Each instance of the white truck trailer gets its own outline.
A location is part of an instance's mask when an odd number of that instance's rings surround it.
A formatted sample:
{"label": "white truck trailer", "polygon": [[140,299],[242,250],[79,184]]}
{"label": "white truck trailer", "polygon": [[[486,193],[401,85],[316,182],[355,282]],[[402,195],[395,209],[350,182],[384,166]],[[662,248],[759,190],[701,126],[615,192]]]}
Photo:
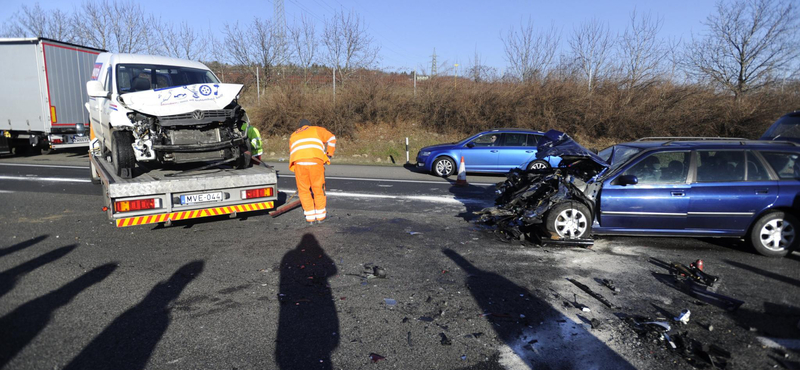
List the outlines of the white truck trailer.
{"label": "white truck trailer", "polygon": [[83,105],[88,101],[85,83],[90,80],[96,58],[103,50],[42,38],[0,38],[0,81],[4,81],[0,93],[0,152],[12,150],[21,154],[41,149],[46,151],[71,147],[89,147],[89,116]]}

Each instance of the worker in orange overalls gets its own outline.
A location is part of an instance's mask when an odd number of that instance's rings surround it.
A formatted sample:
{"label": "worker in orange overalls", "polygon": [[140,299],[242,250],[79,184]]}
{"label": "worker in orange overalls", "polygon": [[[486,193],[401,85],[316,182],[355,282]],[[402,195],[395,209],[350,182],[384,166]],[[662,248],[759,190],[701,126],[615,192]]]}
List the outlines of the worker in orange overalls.
{"label": "worker in orange overalls", "polygon": [[297,193],[303,207],[306,220],[310,223],[315,221],[322,222],[326,217],[326,201],[325,188],[324,165],[330,163],[330,158],[334,155],[336,139],[334,135],[324,128],[317,126],[311,126],[308,120],[302,118],[299,123],[299,128],[290,136],[290,152],[289,169],[295,173],[297,188]]}

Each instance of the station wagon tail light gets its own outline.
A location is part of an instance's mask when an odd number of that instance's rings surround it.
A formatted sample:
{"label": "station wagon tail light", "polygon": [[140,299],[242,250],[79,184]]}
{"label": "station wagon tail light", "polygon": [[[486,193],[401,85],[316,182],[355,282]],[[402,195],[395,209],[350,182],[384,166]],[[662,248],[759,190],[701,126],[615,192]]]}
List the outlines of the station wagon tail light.
{"label": "station wagon tail light", "polygon": [[241,191],[241,199],[249,199],[258,198],[269,197],[273,195],[273,190],[272,186],[267,188],[262,188],[246,190]]}
{"label": "station wagon tail light", "polygon": [[124,201],[115,201],[114,206],[115,212],[127,212],[143,210],[161,208],[161,200],[156,198],[152,198],[150,199],[143,199]]}

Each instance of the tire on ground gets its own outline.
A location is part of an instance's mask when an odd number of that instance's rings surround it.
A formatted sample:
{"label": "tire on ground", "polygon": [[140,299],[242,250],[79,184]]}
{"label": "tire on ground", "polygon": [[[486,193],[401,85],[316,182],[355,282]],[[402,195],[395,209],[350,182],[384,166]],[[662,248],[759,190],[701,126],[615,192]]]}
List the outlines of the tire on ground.
{"label": "tire on ground", "polygon": [[567,201],[554,206],[548,213],[545,220],[545,229],[552,235],[556,235],[564,239],[572,239],[587,238],[591,236],[592,216],[587,206],[580,202],[576,201]]}
{"label": "tire on ground", "polygon": [[547,169],[551,168],[551,165],[547,161],[539,159],[533,161],[528,165],[527,170],[542,169]]}
{"label": "tire on ground", "polygon": [[437,176],[447,177],[456,173],[457,169],[455,161],[446,156],[442,156],[435,159],[432,165],[432,173]]}
{"label": "tire on ground", "polygon": [[766,214],[760,217],[753,225],[750,232],[750,241],[755,250],[760,254],[769,257],[784,257],[792,251],[797,249],[798,243],[798,227],[800,227],[800,220],[791,214],[779,211],[775,211]]}
{"label": "tire on ground", "polygon": [[129,179],[134,177],[135,157],[132,146],[133,138],[131,133],[127,131],[114,131],[112,135],[113,145],[112,162],[117,175],[125,179]]}

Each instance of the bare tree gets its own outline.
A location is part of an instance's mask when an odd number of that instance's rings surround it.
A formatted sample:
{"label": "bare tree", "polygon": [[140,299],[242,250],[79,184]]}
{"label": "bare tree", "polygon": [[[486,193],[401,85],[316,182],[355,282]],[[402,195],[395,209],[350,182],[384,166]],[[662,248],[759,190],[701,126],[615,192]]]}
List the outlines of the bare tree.
{"label": "bare tree", "polygon": [[317,37],[314,23],[309,20],[305,15],[302,15],[299,22],[289,28],[290,39],[294,58],[298,66],[302,67],[307,81],[308,76],[308,69],[316,62],[319,43]]}
{"label": "bare tree", "polygon": [[476,49],[473,59],[470,64],[472,64],[466,68],[467,76],[475,82],[481,83],[482,82],[487,82],[495,80],[497,77],[497,71],[495,68],[485,65],[482,60],[481,56]]}
{"label": "bare tree", "polygon": [[380,48],[374,44],[374,40],[367,32],[367,27],[359,15],[352,11],[346,14],[342,10],[333,16],[330,20],[326,20],[322,39],[326,47],[326,56],[327,62],[345,77],[349,76],[352,72],[358,69],[373,67],[377,61]]}
{"label": "bare tree", "polygon": [[8,21],[3,34],[10,37],[44,37],[66,42],[73,42],[77,41],[75,29],[69,21],[70,15],[62,10],[58,9],[49,12],[41,8],[38,2],[31,7],[23,4],[17,12]]}
{"label": "bare tree", "polygon": [[112,17],[104,8],[104,4],[99,2],[91,1],[85,1],[72,15],[71,22],[78,35],[81,42],[89,46],[107,50],[111,49],[112,41],[112,36],[110,30],[112,21]]}
{"label": "bare tree", "polygon": [[252,75],[256,76],[256,67],[264,69],[264,78],[269,79],[280,56],[279,46],[279,40],[275,35],[270,20],[262,20],[258,18],[254,18],[253,22],[247,26],[247,30],[241,29],[237,23],[232,26],[227,23],[224,27],[225,40],[224,38],[225,50],[235,64],[246,66]]}
{"label": "bare tree", "polygon": [[155,34],[158,36],[160,53],[166,55],[179,58],[194,60],[199,60],[206,57],[209,46],[208,39],[196,31],[186,22],[182,22],[176,26],[170,23],[166,23],[159,21],[154,23]]}
{"label": "bare tree", "polygon": [[512,28],[504,38],[502,38],[506,59],[509,65],[506,72],[515,76],[525,83],[538,78],[546,77],[552,64],[560,39],[560,31],[553,25],[547,30],[534,31],[533,21],[529,18],[527,24],[520,24],[519,30]]}
{"label": "bare tree", "polygon": [[718,1],[715,14],[710,15],[704,23],[708,28],[708,34],[698,39],[694,39],[691,45],[687,48],[686,59],[689,69],[696,77],[708,79],[730,91],[737,97],[769,84],[783,75],[800,54],[800,36],[798,30],[797,8],[795,3],[776,0],[749,0],[726,3]]}
{"label": "bare tree", "polygon": [[569,41],[570,46],[578,67],[588,82],[588,88],[591,93],[599,76],[606,72],[608,65],[610,55],[614,44],[614,40],[607,25],[593,18],[592,20],[584,23],[574,29],[573,36]]}
{"label": "bare tree", "polygon": [[669,50],[668,45],[657,37],[663,25],[663,17],[652,18],[649,12],[638,17],[635,9],[630,16],[630,22],[620,39],[620,59],[622,71],[625,76],[625,84],[629,90],[641,83],[650,81],[658,74],[663,60],[667,57]]}

